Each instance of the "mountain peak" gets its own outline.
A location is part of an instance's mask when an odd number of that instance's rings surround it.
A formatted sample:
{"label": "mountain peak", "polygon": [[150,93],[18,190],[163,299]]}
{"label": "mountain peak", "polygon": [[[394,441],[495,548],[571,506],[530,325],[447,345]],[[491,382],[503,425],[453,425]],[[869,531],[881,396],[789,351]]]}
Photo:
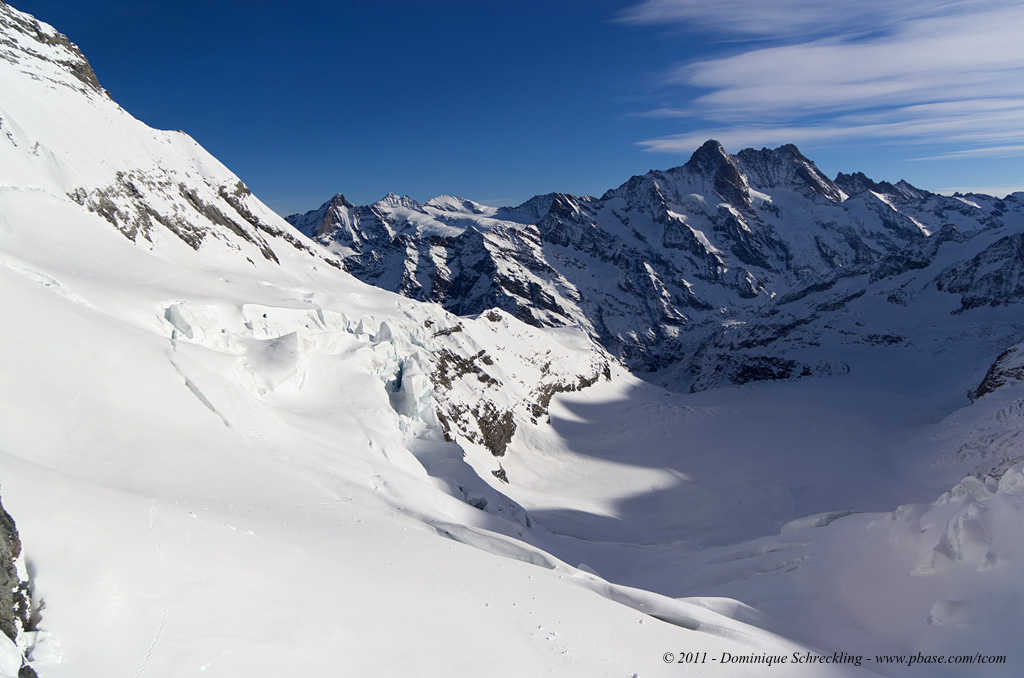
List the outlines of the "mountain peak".
{"label": "mountain peak", "polygon": [[579,213],[580,206],[579,201],[576,197],[565,193],[555,193],[547,214],[568,218],[575,218]]}
{"label": "mountain peak", "polygon": [[40,77],[39,69],[42,61],[56,66],[75,78],[77,82],[64,79],[56,81],[73,88],[88,90],[105,95],[90,64],[78,47],[65,36],[49,25],[0,1],[0,32],[12,36],[20,34],[36,44],[17,39],[0,41],[0,58],[10,62],[34,77]]}
{"label": "mountain peak", "polygon": [[728,156],[720,142],[713,139],[709,139],[696,150],[694,152],[689,160],[685,165],[692,170],[699,170],[703,171],[712,168],[716,168],[724,162],[728,162]]}
{"label": "mountain peak", "polygon": [[311,238],[322,238],[331,236],[348,221],[347,213],[356,208],[343,194],[338,193],[318,208],[302,214],[292,214],[285,219],[301,232]]}
{"label": "mountain peak", "polygon": [[471,200],[447,194],[442,194],[426,202],[424,206],[448,212],[457,212],[475,214],[477,215],[486,213],[486,207]]}
{"label": "mountain peak", "polygon": [[710,139],[695,151],[683,168],[711,182],[715,190],[723,199],[737,207],[749,206],[750,202],[748,183],[735,160],[726,153],[722,145],[716,140]]}
{"label": "mountain peak", "polygon": [[921,200],[928,196],[928,192],[918,188],[903,180],[898,181],[895,185],[887,181],[875,182],[860,171],[852,174],[838,173],[834,183],[850,196],[858,195],[870,191],[891,197],[909,200]]}
{"label": "mountain peak", "polygon": [[929,192],[914,186],[905,180],[901,179],[895,186],[904,196],[908,198],[921,199],[927,196]]}
{"label": "mountain peak", "polygon": [[408,196],[404,195],[400,196],[394,193],[390,192],[384,197],[372,205],[378,209],[401,208],[406,208],[422,212],[424,207],[417,201]]}
{"label": "mountain peak", "polygon": [[885,192],[880,189],[880,185],[875,182],[860,171],[849,174],[840,172],[836,176],[834,183],[850,196],[855,196],[868,191],[874,191]]}
{"label": "mountain peak", "polygon": [[343,194],[338,193],[329,201],[328,206],[332,208],[350,207],[354,207],[354,204],[347,200]]}

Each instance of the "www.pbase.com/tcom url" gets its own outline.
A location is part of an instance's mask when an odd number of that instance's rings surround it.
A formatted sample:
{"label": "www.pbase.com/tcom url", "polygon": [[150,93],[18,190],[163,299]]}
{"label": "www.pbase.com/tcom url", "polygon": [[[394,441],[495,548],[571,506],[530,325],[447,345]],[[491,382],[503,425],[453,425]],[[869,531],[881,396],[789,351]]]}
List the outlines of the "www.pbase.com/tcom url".
{"label": "www.pbase.com/tcom url", "polygon": [[773,655],[765,653],[736,654],[728,652],[722,652],[717,656],[704,652],[665,652],[661,659],[667,664],[755,664],[767,666],[781,665],[848,664],[859,667],[867,663],[886,665],[904,665],[909,666],[935,664],[1006,664],[1006,655],[983,655],[979,652],[972,655],[925,655],[921,653],[906,655],[855,655],[844,652],[834,652],[830,654],[818,654],[807,651],[798,651],[788,655]]}

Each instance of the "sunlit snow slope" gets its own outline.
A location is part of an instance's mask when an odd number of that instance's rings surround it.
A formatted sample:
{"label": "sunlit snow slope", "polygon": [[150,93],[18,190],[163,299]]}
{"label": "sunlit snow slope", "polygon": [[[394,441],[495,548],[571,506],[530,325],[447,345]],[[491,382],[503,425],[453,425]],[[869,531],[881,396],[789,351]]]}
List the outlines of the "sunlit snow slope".
{"label": "sunlit snow slope", "polygon": [[[707,390],[692,396],[666,392],[634,378],[578,330],[534,328],[497,309],[465,318],[359,283],[336,260],[261,204],[234,175],[182,133],[153,131],[111,102],[76,49],[53,29],[0,3],[0,435],[0,490],[24,543],[24,568],[43,619],[14,645],[0,643],[0,673],[14,674],[24,654],[41,676],[488,675],[492,676],[863,675],[963,675],[963,667],[878,665],[874,654],[1006,654],[1008,664],[971,667],[974,675],[1016,675],[1022,599],[1021,369],[1015,351],[923,380],[908,351],[874,362],[870,346],[841,347],[875,368],[832,379]],[[834,652],[873,658],[856,664],[793,664],[793,657],[832,657]],[[786,656],[785,667],[722,662],[729,657]],[[703,666],[667,664],[689,652],[707,653]],[[439,200],[435,208],[469,209],[464,202]]]}
{"label": "sunlit snow slope", "polygon": [[[0,300],[5,328],[0,359],[0,477],[5,505],[18,521],[36,602],[46,600],[39,628],[20,637],[22,649],[41,676],[305,675],[677,675],[661,658],[669,650],[790,653],[804,646],[700,605],[606,583],[517,538],[540,527],[502,493],[494,451],[503,434],[487,430],[487,414],[528,422],[543,395],[611,371],[606,358],[579,334],[532,330],[501,314],[471,322],[360,284],[251,196],[238,179],[182,133],[151,131],[107,98],[76,49],[50,27],[0,4]],[[5,671],[19,664],[3,645]]]}

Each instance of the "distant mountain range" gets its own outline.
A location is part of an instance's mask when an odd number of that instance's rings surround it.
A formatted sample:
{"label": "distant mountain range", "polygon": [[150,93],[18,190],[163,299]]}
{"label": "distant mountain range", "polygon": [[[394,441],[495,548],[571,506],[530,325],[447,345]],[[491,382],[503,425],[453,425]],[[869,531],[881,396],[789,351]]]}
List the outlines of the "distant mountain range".
{"label": "distant mountain range", "polygon": [[[633,370],[671,388],[687,390],[766,379],[785,379],[847,370],[831,356],[790,355],[795,347],[821,342],[819,335],[840,333],[844,342],[896,344],[910,341],[904,328],[886,326],[893,310],[927,316],[930,323],[948,324],[950,314],[963,315],[961,325],[990,322],[973,309],[1017,304],[1024,299],[1021,275],[1024,264],[1024,196],[939,195],[901,183],[875,182],[859,172],[829,179],[793,145],[729,154],[713,139],[697,150],[685,165],[634,177],[599,198],[555,193],[537,196],[514,208],[494,208],[444,195],[424,203],[391,194],[370,206],[355,206],[339,194],[314,211],[286,218],[292,225],[336,254],[346,270],[367,282],[420,300],[437,302],[458,315],[476,315],[496,306],[535,326],[579,326]],[[864,323],[843,323],[852,313],[867,314]]]}

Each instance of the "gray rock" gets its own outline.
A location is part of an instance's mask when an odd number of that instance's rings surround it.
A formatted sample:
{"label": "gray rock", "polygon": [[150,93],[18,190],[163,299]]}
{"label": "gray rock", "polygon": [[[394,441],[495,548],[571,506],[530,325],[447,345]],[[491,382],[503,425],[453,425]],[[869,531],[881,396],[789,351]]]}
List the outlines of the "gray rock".
{"label": "gray rock", "polygon": [[[20,630],[30,629],[30,617],[31,603],[28,583],[21,580],[17,572],[16,561],[21,554],[22,546],[15,522],[0,501],[0,630],[16,643]],[[33,678],[37,675],[32,668],[26,665],[19,670],[19,678]]]}

